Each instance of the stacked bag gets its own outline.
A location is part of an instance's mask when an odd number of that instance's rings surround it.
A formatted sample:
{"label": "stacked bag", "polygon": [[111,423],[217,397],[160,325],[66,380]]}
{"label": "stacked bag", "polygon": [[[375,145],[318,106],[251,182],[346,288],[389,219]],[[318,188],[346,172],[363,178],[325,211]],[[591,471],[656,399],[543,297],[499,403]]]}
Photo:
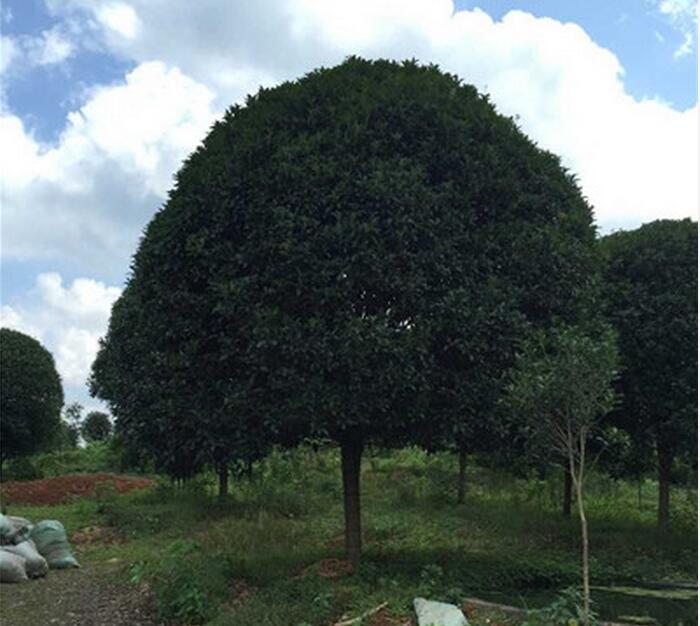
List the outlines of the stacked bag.
{"label": "stacked bag", "polygon": [[34,525],[24,518],[0,515],[0,582],[22,582],[32,578],[45,576],[49,569],[60,569],[80,566],[72,554],[63,525],[56,520],[46,520]]}

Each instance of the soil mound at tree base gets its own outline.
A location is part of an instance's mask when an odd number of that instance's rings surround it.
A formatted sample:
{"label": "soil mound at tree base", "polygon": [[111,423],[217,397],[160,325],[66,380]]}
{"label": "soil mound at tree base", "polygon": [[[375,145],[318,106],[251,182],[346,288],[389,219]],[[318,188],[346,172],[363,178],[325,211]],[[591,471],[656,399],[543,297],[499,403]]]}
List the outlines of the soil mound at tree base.
{"label": "soil mound at tree base", "polygon": [[145,478],[103,473],[97,474],[76,474],[31,481],[11,481],[0,484],[4,499],[11,504],[44,505],[54,505],[63,503],[72,498],[83,497],[93,495],[97,485],[111,482],[117,492],[122,493],[135,489],[146,488],[153,484],[152,480]]}

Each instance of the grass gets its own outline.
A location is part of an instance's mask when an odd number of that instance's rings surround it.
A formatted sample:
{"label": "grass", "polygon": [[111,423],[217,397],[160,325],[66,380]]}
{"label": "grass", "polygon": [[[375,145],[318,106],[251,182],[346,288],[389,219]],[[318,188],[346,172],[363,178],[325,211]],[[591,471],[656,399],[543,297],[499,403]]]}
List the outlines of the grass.
{"label": "grass", "polygon": [[[415,449],[369,454],[363,467],[364,562],[357,573],[336,579],[323,578],[311,565],[323,559],[343,557],[343,515],[338,453],[333,448],[315,453],[305,448],[289,453],[276,452],[257,468],[252,480],[236,483],[233,497],[221,504],[213,496],[214,476],[197,480],[180,490],[160,481],[153,489],[122,494],[108,493],[56,507],[10,507],[10,513],[34,519],[59,518],[71,532],[92,525],[115,527],[126,538],[123,543],[87,545],[79,558],[96,563],[119,559],[124,580],[149,579],[158,593],[162,617],[219,626],[231,625],[328,624],[344,615],[355,616],[385,601],[391,614],[409,616],[414,596],[454,602],[481,592],[512,592],[515,598],[521,590],[551,590],[578,583],[578,520],[564,520],[559,513],[560,486],[557,481],[518,480],[496,471],[470,466],[467,503],[453,504],[456,462],[449,454],[427,455]],[[674,490],[672,529],[660,534],[655,525],[655,485],[650,481],[643,486],[643,507],[638,507],[636,486],[592,476],[587,503],[592,547],[591,575],[594,585],[631,585],[642,580],[695,580],[697,576],[696,491]]]}

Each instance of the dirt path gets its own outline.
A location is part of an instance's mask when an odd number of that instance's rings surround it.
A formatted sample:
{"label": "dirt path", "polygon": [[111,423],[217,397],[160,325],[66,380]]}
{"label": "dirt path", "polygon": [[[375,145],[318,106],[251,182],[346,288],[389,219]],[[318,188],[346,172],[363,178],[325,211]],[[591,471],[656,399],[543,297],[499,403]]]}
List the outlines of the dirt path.
{"label": "dirt path", "polygon": [[153,599],[146,587],[116,583],[114,568],[86,564],[82,569],[60,570],[51,570],[45,578],[19,584],[0,584],[0,626],[156,626],[153,607]]}

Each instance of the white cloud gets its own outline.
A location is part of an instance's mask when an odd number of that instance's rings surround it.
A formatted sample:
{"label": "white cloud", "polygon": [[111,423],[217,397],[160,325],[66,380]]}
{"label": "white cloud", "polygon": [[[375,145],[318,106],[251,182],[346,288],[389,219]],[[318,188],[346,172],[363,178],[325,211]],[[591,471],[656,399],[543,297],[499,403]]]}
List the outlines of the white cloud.
{"label": "white cloud", "polygon": [[694,49],[697,36],[698,10],[698,5],[696,0],[648,0],[655,4],[660,14],[664,17],[671,27],[675,29],[682,37],[682,41],[673,53],[674,60],[690,55]]}
{"label": "white cloud", "polygon": [[112,304],[120,294],[121,289],[117,287],[108,287],[91,279],[83,278],[75,279],[69,289],[63,287],[61,277],[57,272],[39,274],[36,284],[39,295],[42,301],[53,309],[76,320],[99,321],[104,321],[105,311],[109,311]]}
{"label": "white cloud", "polygon": [[669,16],[675,23],[682,24],[697,23],[697,2],[694,0],[662,0],[658,6],[660,12],[665,15]]}
{"label": "white cloud", "polygon": [[77,50],[77,46],[73,39],[76,33],[69,33],[72,24],[68,22],[43,31],[37,36],[22,35],[0,37],[1,48],[0,53],[0,72],[15,74],[35,67],[60,65],[73,56]]}
{"label": "white cloud", "polygon": [[677,59],[691,54],[693,50],[693,34],[689,33],[685,33],[683,42],[674,52],[673,56]]}
{"label": "white cloud", "polygon": [[0,73],[4,74],[9,66],[10,66],[13,60],[17,58],[19,50],[15,41],[12,37],[0,35]]}
{"label": "white cloud", "polygon": [[96,16],[99,22],[108,30],[123,38],[129,39],[133,39],[140,28],[140,21],[136,12],[132,6],[122,2],[110,2],[97,8]]}
{"label": "white cloud", "polygon": [[42,146],[27,131],[18,117],[8,114],[0,117],[0,180],[3,184],[3,255],[19,259],[53,256],[69,257],[91,263],[91,270],[114,279],[122,277],[143,225],[161,203],[182,160],[204,136],[213,119],[210,103],[213,96],[207,88],[160,62],[142,63],[126,76],[124,83],[93,90],[84,106],[71,114],[56,146]]}
{"label": "white cloud", "polygon": [[0,309],[0,327],[4,327],[23,332],[39,340],[41,336],[41,331],[37,328],[33,326],[26,320],[22,316],[19,312],[12,307],[4,304]]}
{"label": "white cloud", "polygon": [[[624,69],[615,55],[597,44],[579,26],[512,10],[497,22],[480,9],[455,11],[451,1],[365,0],[269,0],[258,2],[173,2],[169,0],[49,0],[56,17],[81,21],[110,51],[138,65],[121,84],[93,89],[82,108],[72,113],[56,146],[40,146],[15,116],[0,121],[0,151],[8,164],[4,204],[5,231],[4,254],[18,258],[58,255],[88,259],[95,271],[122,277],[142,226],[162,201],[182,158],[203,138],[215,113],[263,85],[295,78],[316,67],[336,64],[349,54],[436,63],[489,93],[501,112],[518,116],[521,127],[542,146],[563,156],[564,163],[577,174],[603,228],[630,227],[656,218],[695,215],[698,203],[697,106],[682,112],[656,100],[636,101],[624,91]],[[681,15],[681,8],[663,5],[668,15]]]}
{"label": "white cloud", "polygon": [[58,28],[51,28],[53,29],[43,31],[39,37],[33,38],[26,38],[23,43],[30,64],[43,66],[46,65],[52,65],[61,63],[73,55],[75,51],[75,47],[72,41]]}
{"label": "white cloud", "polygon": [[3,306],[0,312],[0,325],[18,330],[36,338],[53,354],[59,373],[65,385],[84,387],[90,368],[98,349],[99,338],[105,333],[112,305],[122,290],[88,278],[77,278],[64,287],[61,275],[54,273],[45,273],[37,276],[34,288],[20,295],[16,303]]}

